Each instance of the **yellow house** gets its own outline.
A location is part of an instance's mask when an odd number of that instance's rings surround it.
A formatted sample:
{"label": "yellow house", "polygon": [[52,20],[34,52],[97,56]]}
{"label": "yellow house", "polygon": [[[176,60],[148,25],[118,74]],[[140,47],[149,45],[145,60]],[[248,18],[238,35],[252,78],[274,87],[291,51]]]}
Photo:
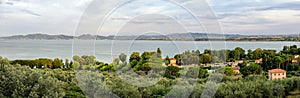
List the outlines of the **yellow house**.
{"label": "yellow house", "polygon": [[273,70],[268,70],[269,78],[269,80],[273,80],[278,79],[279,80],[287,78],[286,77],[286,71],[282,69],[271,69]]}
{"label": "yellow house", "polygon": [[170,58],[170,65],[172,65],[177,66],[176,61],[176,59],[174,58]]}

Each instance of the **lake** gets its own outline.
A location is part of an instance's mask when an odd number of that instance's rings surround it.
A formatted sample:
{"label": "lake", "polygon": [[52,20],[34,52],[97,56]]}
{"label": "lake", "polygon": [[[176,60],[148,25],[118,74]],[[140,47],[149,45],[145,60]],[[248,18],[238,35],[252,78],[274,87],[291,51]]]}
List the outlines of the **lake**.
{"label": "lake", "polygon": [[173,57],[176,53],[181,53],[186,50],[194,50],[199,49],[202,53],[206,49],[213,49],[217,50],[226,49],[233,49],[236,47],[240,47],[246,50],[251,49],[253,50],[257,48],[269,49],[273,49],[278,51],[282,50],[282,47],[286,45],[300,45],[300,42],[236,42],[210,41],[212,42],[206,41],[196,41],[198,42],[190,41],[160,41],[130,40],[95,40],[97,41],[91,40],[73,40],[75,41],[69,40],[0,40],[0,55],[3,57],[7,57],[10,59],[25,59],[48,58],[57,58],[55,57],[66,59],[66,58],[71,59],[73,55],[95,55],[98,60],[106,62],[111,62],[113,58],[115,58],[121,53],[125,53],[129,55],[133,52],[138,51],[136,52],[151,51],[156,51],[157,48],[161,48],[163,56],[169,55],[167,56]]}

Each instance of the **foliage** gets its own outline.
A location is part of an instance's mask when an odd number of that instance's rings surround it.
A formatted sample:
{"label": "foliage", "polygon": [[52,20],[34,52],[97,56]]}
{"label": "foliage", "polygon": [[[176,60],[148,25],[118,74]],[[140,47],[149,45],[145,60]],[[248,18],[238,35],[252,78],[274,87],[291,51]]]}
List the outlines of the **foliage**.
{"label": "foliage", "polygon": [[165,77],[172,79],[178,78],[180,74],[179,72],[181,69],[175,66],[168,66],[166,69],[164,76]]}
{"label": "foliage", "polygon": [[252,74],[260,75],[262,72],[262,67],[260,65],[253,63],[252,63],[248,66],[243,67],[245,68],[241,68],[241,72],[243,75],[245,77]]}
{"label": "foliage", "polygon": [[225,75],[229,76],[233,76],[235,73],[232,67],[228,66],[225,67],[225,73],[224,71]]}

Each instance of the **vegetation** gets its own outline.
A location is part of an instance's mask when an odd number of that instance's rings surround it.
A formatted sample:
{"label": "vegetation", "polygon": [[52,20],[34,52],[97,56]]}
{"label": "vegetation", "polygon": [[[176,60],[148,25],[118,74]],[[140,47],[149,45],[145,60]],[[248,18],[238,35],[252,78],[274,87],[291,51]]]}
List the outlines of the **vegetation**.
{"label": "vegetation", "polygon": [[[187,51],[181,54],[176,54],[174,57],[178,66],[171,66],[169,56],[164,58],[161,56],[162,52],[159,48],[154,52],[144,52],[140,54],[139,52],[133,52],[127,59],[127,55],[122,53],[111,63],[106,63],[97,61],[95,56],[74,56],[72,61],[57,58],[53,59],[41,58],[33,60],[13,60],[11,61],[6,58],[0,58],[0,98],[11,97],[51,97],[66,98],[75,97],[80,98],[109,97],[118,96],[122,98],[135,97],[139,98],[144,97],[148,98],[168,96],[169,97],[189,97],[193,98],[197,97],[206,96],[207,92],[213,93],[213,89],[206,89],[212,87],[218,88],[213,97],[218,98],[222,97],[229,98],[235,97],[248,98],[272,98],[276,97],[283,98],[300,89],[300,74],[299,64],[292,63],[294,56],[300,54],[300,48],[294,45],[292,46],[285,46],[282,51],[278,52],[274,50],[256,49],[254,51],[250,50],[246,51],[239,47],[232,50],[205,50],[201,54],[200,50],[192,51]],[[287,70],[288,79],[269,81],[265,72],[266,71],[275,68],[281,68]],[[221,63],[238,61],[243,60],[244,62],[238,64],[241,74],[236,74],[231,66],[207,67],[213,63]],[[160,79],[155,84],[148,86],[139,86],[133,85],[129,82],[123,79],[132,80],[138,80],[148,82],[156,79]],[[218,87],[216,87],[217,82],[211,81],[211,78],[217,78],[224,77]],[[254,60],[262,58],[262,63],[254,63]],[[209,73],[208,70],[216,70],[216,73]],[[224,68],[224,74],[218,74],[222,72],[221,68]],[[244,76],[238,78],[232,76]],[[130,71],[134,73],[125,73]],[[185,82],[181,82],[182,78]]]}

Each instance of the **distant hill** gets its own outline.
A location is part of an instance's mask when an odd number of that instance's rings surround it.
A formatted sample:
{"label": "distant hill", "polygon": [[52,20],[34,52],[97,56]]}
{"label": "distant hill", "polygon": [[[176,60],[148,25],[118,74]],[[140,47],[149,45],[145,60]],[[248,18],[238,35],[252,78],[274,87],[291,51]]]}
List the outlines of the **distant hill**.
{"label": "distant hill", "polygon": [[0,39],[13,40],[68,40],[73,39],[73,36],[61,35],[55,35],[39,34],[30,34],[26,35],[17,35],[6,37],[1,37]]}
{"label": "distant hill", "polygon": [[18,35],[11,36],[5,37],[0,37],[1,40],[70,40],[74,39],[85,40],[91,40],[95,39],[100,40],[177,40],[190,41],[194,40],[198,41],[217,40],[238,41],[300,41],[300,35],[246,35],[222,34],[216,34],[196,33],[171,33],[173,34],[161,35],[157,35],[151,34],[145,35],[141,35],[113,36],[114,35],[106,36],[94,35],[88,34],[84,34],[79,36],[61,35],[56,35],[38,34]]}

